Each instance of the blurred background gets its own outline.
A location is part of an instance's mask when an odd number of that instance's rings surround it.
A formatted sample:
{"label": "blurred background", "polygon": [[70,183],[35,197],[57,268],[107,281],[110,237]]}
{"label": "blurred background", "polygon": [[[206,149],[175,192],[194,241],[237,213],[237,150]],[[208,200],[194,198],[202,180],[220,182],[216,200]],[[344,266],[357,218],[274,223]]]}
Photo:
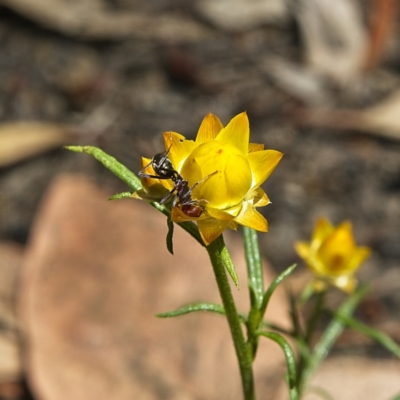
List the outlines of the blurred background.
{"label": "blurred background", "polygon": [[[235,382],[223,390],[218,382],[229,377],[230,370],[210,373],[215,357],[230,363],[234,374],[238,374],[224,323],[215,317],[187,317],[189,322],[156,320],[153,315],[194,299],[218,300],[211,276],[198,277],[209,268],[205,257],[203,266],[190,239],[175,240],[176,256],[168,256],[165,247],[166,222],[152,209],[135,201],[104,202],[113,193],[127,191],[127,187],[91,157],[63,150],[64,144],[96,145],[135,171],[140,170],[140,156],[150,157],[163,150],[162,132],[172,130],[194,139],[203,116],[212,111],[226,124],[234,115],[247,110],[250,121],[252,141],[283,152],[285,157],[263,187],[273,203],[262,210],[269,221],[270,232],[259,235],[268,277],[297,261],[293,241],[309,239],[317,217],[326,216],[335,224],[351,219],[358,244],[372,247],[373,255],[358,274],[361,281],[371,283],[371,293],[361,306],[358,317],[400,341],[399,307],[400,303],[400,52],[399,1],[391,0],[161,0],[1,0],[0,5],[0,360],[0,399],[194,399],[241,398]],[[368,341],[350,333],[343,336],[337,354],[355,354],[375,379],[383,369],[392,384],[400,374],[397,364],[374,370],[375,361],[393,363],[389,354]],[[278,399],[271,368],[281,377],[281,361],[272,367],[261,364],[258,378],[264,398]],[[207,341],[211,333],[227,346],[226,359],[218,353],[219,345]],[[232,248],[240,247],[239,234],[232,234]],[[200,377],[208,375],[213,384],[206,385]],[[350,365],[350,371],[360,371],[360,364]],[[284,297],[276,310],[285,310]],[[177,366],[165,371],[166,363]]]}

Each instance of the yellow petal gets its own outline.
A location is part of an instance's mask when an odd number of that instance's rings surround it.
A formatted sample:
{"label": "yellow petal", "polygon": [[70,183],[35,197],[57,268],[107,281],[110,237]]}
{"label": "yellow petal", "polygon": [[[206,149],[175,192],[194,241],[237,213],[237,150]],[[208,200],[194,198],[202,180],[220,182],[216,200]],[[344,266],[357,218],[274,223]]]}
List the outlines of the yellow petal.
{"label": "yellow petal", "polygon": [[305,260],[309,257],[310,251],[310,246],[308,242],[302,241],[299,241],[295,242],[295,249],[298,255]]}
{"label": "yellow petal", "polygon": [[246,113],[243,112],[232,119],[225,128],[222,129],[215,139],[221,142],[229,143],[236,147],[237,149],[246,154],[248,153],[250,132],[249,125],[249,121]]}
{"label": "yellow petal", "polygon": [[269,177],[276,167],[284,154],[275,150],[264,150],[250,153],[249,152],[248,159],[253,176],[253,180],[252,187],[255,188],[259,186]]}
{"label": "yellow petal", "polygon": [[194,149],[197,146],[195,142],[191,140],[186,140],[185,137],[178,133],[174,132],[164,132],[164,141],[166,150],[170,149],[169,150],[168,157],[171,161],[175,170],[180,172],[182,166],[184,162],[189,155]]}
{"label": "yellow petal", "polygon": [[146,194],[143,190],[140,190],[136,191],[131,194],[131,198],[137,199],[140,200],[144,200],[146,195]]}
{"label": "yellow petal", "polygon": [[271,203],[271,202],[264,190],[262,188],[258,187],[256,190],[256,194],[253,200],[253,206],[256,207],[260,207],[265,206]]}
{"label": "yellow petal", "polygon": [[206,212],[209,216],[214,218],[216,219],[229,221],[234,219],[236,217],[225,211],[210,207],[206,207]]}
{"label": "yellow petal", "polygon": [[235,218],[235,221],[240,224],[259,231],[266,232],[268,231],[268,223],[266,219],[254,208],[250,202],[245,202],[242,209],[241,213]]}
{"label": "yellow petal", "polygon": [[248,152],[250,153],[252,152],[264,150],[264,144],[252,143],[249,144]]}
{"label": "yellow petal", "polygon": [[317,220],[312,237],[312,238],[313,243],[314,241],[318,242],[318,247],[326,237],[335,229],[328,219],[322,217]]}
{"label": "yellow petal", "polygon": [[218,134],[223,128],[222,124],[218,117],[210,113],[203,119],[203,120],[198,131],[196,139],[196,143],[199,144],[211,141],[215,139]]}
{"label": "yellow petal", "polygon": [[357,270],[362,263],[369,257],[371,253],[371,249],[367,247],[357,247],[353,252],[351,256],[348,261],[347,270],[350,272]]}
{"label": "yellow petal", "polygon": [[203,220],[199,220],[197,223],[199,230],[201,236],[205,244],[208,245],[221,235],[226,228],[229,224],[229,221],[223,221],[210,218]]}
{"label": "yellow petal", "polygon": [[199,217],[191,217],[186,214],[177,206],[172,208],[171,213],[171,217],[172,221],[176,222],[193,221],[199,221],[199,220],[208,218],[208,216],[204,213]]}
{"label": "yellow petal", "polygon": [[[166,194],[164,190],[163,192],[163,187],[168,190],[172,190],[173,184],[171,180],[160,179],[154,178],[150,178],[140,177],[141,182],[144,189],[148,194],[153,193],[153,198],[157,198],[157,193],[161,194],[162,193]],[[154,170],[151,164],[152,159],[142,157],[141,161],[142,171],[147,174],[155,176],[157,175]],[[160,199],[164,196],[161,196]]]}
{"label": "yellow petal", "polygon": [[[243,200],[250,188],[252,177],[250,167],[245,155],[243,154],[230,144],[223,144],[216,141],[200,144],[189,156],[182,167],[181,174],[193,185],[197,182],[201,182],[193,191],[192,195],[194,199],[207,201],[209,207],[221,209],[227,209],[239,204]],[[210,176],[210,178],[203,180],[206,176]]]}
{"label": "yellow petal", "polygon": [[225,209],[224,212],[229,213],[231,216],[236,217],[240,212],[242,208],[243,204],[243,202],[240,202],[240,203],[232,207]]}
{"label": "yellow petal", "polygon": [[183,213],[181,209],[178,207],[173,207],[171,211],[171,220],[174,222],[182,222],[192,220],[194,220],[194,218],[190,217]]}
{"label": "yellow petal", "polygon": [[334,275],[338,275],[349,272],[348,269],[349,261],[356,249],[355,243],[352,234],[352,228],[350,222],[344,222],[327,237],[325,239],[318,250],[318,255],[326,268],[326,272]]}
{"label": "yellow petal", "polygon": [[227,227],[232,230],[235,230],[236,231],[238,227],[238,225],[235,221],[231,220],[230,222],[229,220],[229,223]]}

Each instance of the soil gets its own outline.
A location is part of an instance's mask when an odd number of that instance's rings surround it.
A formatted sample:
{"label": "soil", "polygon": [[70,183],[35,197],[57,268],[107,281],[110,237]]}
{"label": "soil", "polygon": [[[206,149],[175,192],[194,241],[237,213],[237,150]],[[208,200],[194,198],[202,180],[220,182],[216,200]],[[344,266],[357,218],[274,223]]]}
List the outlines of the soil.
{"label": "soil", "polygon": [[[114,10],[138,10],[151,15],[178,14],[184,20],[193,21],[203,26],[208,34],[189,41],[137,36],[84,39],[61,33],[51,27],[47,28],[4,6],[0,13],[0,118],[2,122],[38,120],[79,127],[70,144],[88,144],[100,147],[134,171],[139,171],[141,155],[149,157],[162,150],[162,132],[172,130],[193,138],[202,119],[209,111],[215,114],[226,124],[237,113],[247,111],[250,121],[252,142],[265,143],[267,148],[280,150],[285,154],[280,165],[263,186],[273,203],[263,210],[269,222],[269,233],[260,235],[262,251],[278,272],[298,260],[293,248],[294,241],[309,239],[317,216],[327,216],[335,225],[344,220],[352,220],[357,242],[372,247],[373,255],[360,273],[361,280],[375,282],[400,267],[400,141],[354,130],[303,126],[293,117],[297,109],[310,106],[304,99],[279,85],[263,67],[269,59],[278,57],[302,68],[307,68],[297,22],[292,16],[284,23],[256,25],[242,32],[230,32],[213,25],[197,12],[193,4],[181,1],[140,3],[120,0],[112,2]],[[40,201],[51,181],[57,176],[66,172],[85,174],[100,186],[111,188],[117,192],[128,190],[123,184],[89,156],[71,153],[61,147],[0,169],[0,240],[11,240],[26,244],[30,237],[30,228]],[[392,45],[392,52],[383,57],[376,67],[343,87],[327,79],[325,91],[334,107],[357,110],[376,104],[400,86],[400,52]],[[381,291],[379,301],[394,319],[400,304],[399,288]],[[394,33],[390,40],[398,43]]]}

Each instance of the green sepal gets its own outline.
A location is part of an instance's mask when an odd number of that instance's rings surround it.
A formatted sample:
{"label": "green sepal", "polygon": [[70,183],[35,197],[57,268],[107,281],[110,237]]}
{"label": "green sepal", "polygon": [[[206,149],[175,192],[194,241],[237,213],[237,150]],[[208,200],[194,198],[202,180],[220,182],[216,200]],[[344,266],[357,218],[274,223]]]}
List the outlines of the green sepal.
{"label": "green sepal", "polygon": [[171,216],[168,216],[167,218],[167,222],[168,230],[166,238],[166,243],[168,251],[173,255],[174,254],[173,249],[173,242],[174,224],[172,220],[171,221]]}
{"label": "green sepal", "polygon": [[121,192],[123,193],[118,193],[114,195],[109,198],[110,201],[115,200],[131,198],[132,194],[131,192]]}
{"label": "green sepal", "polygon": [[296,362],[294,353],[290,345],[286,339],[281,335],[279,333],[263,331],[259,331],[258,335],[266,337],[272,340],[278,344],[283,351],[286,360],[289,390],[290,400],[298,400],[299,396],[296,385],[297,383]]}
{"label": "green sepal", "polygon": [[156,317],[163,318],[168,318],[175,317],[191,313],[200,311],[205,312],[205,311],[217,313],[225,316],[225,311],[223,306],[218,304],[210,303],[193,303],[173,311],[160,313],[156,314]]}

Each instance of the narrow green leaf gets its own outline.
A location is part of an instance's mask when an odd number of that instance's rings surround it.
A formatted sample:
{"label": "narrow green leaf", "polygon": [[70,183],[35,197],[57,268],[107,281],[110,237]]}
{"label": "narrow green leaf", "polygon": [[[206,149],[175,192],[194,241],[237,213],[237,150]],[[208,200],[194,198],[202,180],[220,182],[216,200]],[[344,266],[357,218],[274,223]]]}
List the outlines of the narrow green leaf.
{"label": "narrow green leaf", "polygon": [[[314,348],[301,375],[299,385],[298,385],[300,393],[303,393],[309,380],[314,372],[320,364],[326,357],[339,336],[343,331],[345,327],[345,323],[339,319],[335,319],[330,323]],[[363,298],[364,298],[368,291],[368,287],[364,286],[360,286],[340,307],[338,313],[347,317],[351,316]]]}
{"label": "narrow green leaf", "polygon": [[317,293],[314,299],[313,309],[311,315],[306,324],[305,333],[305,342],[309,345],[311,342],[317,326],[320,320],[321,315],[326,295],[326,291],[322,291]]}
{"label": "narrow green leaf", "polygon": [[257,332],[261,336],[267,337],[277,343],[282,349],[284,353],[286,361],[288,372],[288,378],[289,388],[290,400],[298,400],[298,394],[296,386],[297,379],[296,364],[295,356],[293,351],[291,347],[285,338],[281,335],[277,333],[264,331]]}
{"label": "narrow green leaf", "polygon": [[293,331],[290,331],[287,329],[275,324],[268,321],[262,321],[261,326],[264,328],[273,330],[279,333],[284,334],[291,337],[294,337],[294,335]]}
{"label": "narrow green leaf", "polygon": [[82,152],[91,155],[104,165],[108,169],[112,172],[124,182],[131,188],[135,191],[141,189],[142,187],[140,180],[137,176],[122,164],[113,157],[109,155],[102,150],[96,147],[92,146],[66,146],[66,150],[67,149],[74,152]]}
{"label": "narrow green leaf", "polygon": [[249,285],[249,291],[250,301],[250,305],[252,310],[255,309],[259,312],[257,297],[254,287]]}
{"label": "narrow green leaf", "polygon": [[223,306],[217,304],[211,303],[193,303],[173,311],[160,313],[155,316],[162,318],[168,318],[175,317],[191,313],[200,311],[204,312],[205,311],[212,312],[220,314],[225,315],[225,311]]}
{"label": "narrow green leaf", "polygon": [[359,332],[372,339],[380,344],[392,353],[397,357],[400,358],[400,347],[392,338],[380,331],[366,325],[361,322],[356,320],[349,316],[344,315],[338,312],[334,313],[336,318],[343,322],[346,326]]}
{"label": "narrow green leaf", "polygon": [[121,192],[123,193],[118,193],[114,195],[109,198],[110,202],[111,200],[115,200],[131,198],[132,194],[131,192]]}
{"label": "narrow green leaf", "polygon": [[255,358],[258,346],[259,338],[257,331],[259,330],[262,317],[260,313],[259,307],[255,292],[253,287],[249,285],[250,299],[251,306],[250,311],[248,315],[247,322],[247,342],[251,349],[253,359]]}
{"label": "narrow green leaf", "polygon": [[219,250],[221,259],[225,267],[232,279],[237,289],[239,289],[239,283],[237,274],[235,268],[234,264],[228,251],[223,240],[222,235],[221,236],[222,240],[218,240],[217,244],[219,245]]}
{"label": "narrow green leaf", "polygon": [[[140,180],[136,175],[113,157],[96,147],[92,146],[65,146],[66,149],[75,152],[85,153],[91,155],[135,191],[140,190],[142,187]],[[204,243],[199,232],[196,224],[190,221],[186,221],[178,224],[187,232],[200,244],[205,247]],[[156,202],[150,202],[149,204],[168,217],[170,215],[170,211],[167,207]]]}
{"label": "narrow green leaf", "polygon": [[168,216],[167,221],[168,230],[166,238],[166,243],[168,251],[173,255],[173,241],[174,225],[173,221],[172,221],[170,216]]}
{"label": "narrow green leaf", "polygon": [[248,275],[248,284],[253,290],[256,296],[257,304],[258,308],[261,304],[263,299],[264,287],[263,276],[262,263],[258,240],[257,233],[254,229],[243,227],[243,235],[245,252]]}
{"label": "narrow green leaf", "polygon": [[305,340],[305,334],[304,334],[300,320],[299,310],[298,309],[296,300],[293,295],[292,291],[287,291],[287,296],[289,301],[290,307],[290,315],[293,328],[293,336],[298,340]]}
{"label": "narrow green leaf", "polygon": [[274,279],[266,291],[263,297],[261,307],[260,309],[262,317],[265,314],[269,301],[273,293],[280,283],[288,276],[293,272],[297,265],[298,264],[293,264],[293,265],[289,267]]}
{"label": "narrow green leaf", "polygon": [[307,393],[314,393],[318,395],[321,399],[328,400],[335,400],[334,397],[329,394],[324,388],[316,386],[312,386],[308,387]]}

